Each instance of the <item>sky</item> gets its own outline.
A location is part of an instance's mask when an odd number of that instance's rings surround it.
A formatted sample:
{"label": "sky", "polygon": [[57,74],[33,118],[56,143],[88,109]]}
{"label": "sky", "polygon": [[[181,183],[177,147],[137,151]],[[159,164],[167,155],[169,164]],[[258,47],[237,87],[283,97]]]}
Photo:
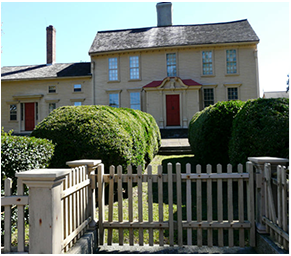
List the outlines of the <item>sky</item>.
{"label": "sky", "polygon": [[[53,25],[56,29],[56,63],[89,62],[90,58],[88,52],[98,30],[99,31],[157,26],[156,2],[152,1],[142,2],[25,2],[5,2],[1,1],[1,66],[14,66],[42,64],[46,63],[46,26]],[[261,97],[264,91],[282,91],[286,90],[287,75],[291,73],[290,69],[290,7],[289,0],[277,2],[255,2],[251,1],[237,2],[202,2],[190,1],[184,2],[172,1],[173,14],[172,19],[173,25],[199,24],[234,21],[243,19],[247,19],[260,39],[258,46],[259,74]]]}

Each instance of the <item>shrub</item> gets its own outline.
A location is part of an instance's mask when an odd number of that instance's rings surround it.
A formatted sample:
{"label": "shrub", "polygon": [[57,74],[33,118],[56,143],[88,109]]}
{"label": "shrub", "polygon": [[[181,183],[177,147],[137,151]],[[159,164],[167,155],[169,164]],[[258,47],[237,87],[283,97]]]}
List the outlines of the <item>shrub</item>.
{"label": "shrub", "polygon": [[131,164],[134,166],[142,165],[144,166],[151,161],[151,160],[158,151],[160,144],[160,131],[153,117],[150,115],[141,111],[123,108],[114,108],[107,106],[101,106],[93,105],[91,106],[78,106],[80,107],[69,106],[61,107],[55,110],[37,126],[31,135],[36,137],[49,139],[56,143],[55,155],[53,156],[51,167],[65,167],[66,161],[81,159],[101,159],[107,170],[110,165],[122,165],[125,172],[127,165]]}
{"label": "shrub", "polygon": [[289,156],[289,99],[282,98],[278,99],[261,99],[249,100],[237,115],[233,123],[232,137],[230,141],[229,152],[230,159],[232,164],[245,163],[248,157],[263,156],[284,157],[284,158]]}
{"label": "shrub", "polygon": [[214,165],[220,164],[224,165],[229,163],[228,150],[228,146],[231,135],[232,123],[234,118],[237,113],[241,108],[245,102],[239,101],[228,101],[226,102],[219,102],[214,105],[212,105],[197,113],[193,117],[189,125],[189,142],[193,153],[198,162],[203,165],[209,164]]}

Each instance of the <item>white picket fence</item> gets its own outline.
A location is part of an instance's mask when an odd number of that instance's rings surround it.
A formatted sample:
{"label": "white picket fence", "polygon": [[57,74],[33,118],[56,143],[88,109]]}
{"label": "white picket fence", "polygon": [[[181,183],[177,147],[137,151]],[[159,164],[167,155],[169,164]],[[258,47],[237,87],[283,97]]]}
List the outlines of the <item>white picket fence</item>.
{"label": "white picket fence", "polygon": [[289,250],[289,191],[289,175],[290,174],[286,175],[286,168],[282,166],[277,166],[277,172],[274,178],[272,174],[271,168],[270,164],[266,164],[264,170],[264,176],[265,202],[265,215],[261,218],[266,225],[267,231],[270,235],[271,239],[282,245],[285,250]]}
{"label": "white picket fence", "polygon": [[[129,229],[129,245],[134,245],[134,229],[139,230],[139,246],[144,245],[143,229],[147,229],[149,234],[149,245],[153,247],[153,229],[159,230],[159,245],[164,246],[164,230],[169,229],[169,246],[175,245],[174,236],[174,232],[176,229],[178,238],[176,244],[180,246],[184,244],[188,245],[192,245],[192,231],[197,230],[197,239],[196,244],[202,247],[202,234],[203,230],[207,230],[207,246],[213,246],[213,231],[218,229],[218,246],[234,246],[234,230],[239,230],[239,246],[245,246],[245,232],[249,232],[249,246],[255,246],[254,192],[254,185],[253,166],[249,161],[246,166],[247,172],[243,174],[243,166],[239,164],[237,173],[233,173],[231,164],[227,166],[227,173],[222,173],[222,169],[221,165],[217,165],[217,173],[212,173],[212,168],[209,164],[207,167],[207,173],[201,173],[201,165],[196,165],[196,173],[191,173],[191,166],[187,163],[186,173],[181,173],[181,164],[176,164],[176,173],[173,175],[173,166],[168,163],[167,173],[163,173],[162,165],[158,167],[158,174],[152,174],[152,166],[147,166],[147,173],[142,174],[142,169],[139,165],[137,169],[137,174],[133,174],[130,165],[127,169],[127,173],[123,175],[121,166],[117,166],[117,173],[115,173],[115,167],[110,167],[110,174],[103,174],[101,168],[98,171],[98,178],[99,232],[99,244],[104,245],[104,230],[107,229],[107,245],[112,245],[112,229],[117,229],[119,233],[119,245],[124,245],[124,230]],[[159,219],[153,221],[153,184],[158,183],[158,196]],[[148,221],[144,221],[142,195],[142,186],[148,186]],[[122,193],[124,183],[128,183],[128,219],[125,220],[123,216],[124,210],[123,206]],[[163,203],[165,199],[163,196],[163,187],[166,182],[168,189],[168,195],[169,219],[165,220],[163,214]],[[118,220],[113,221],[113,211],[114,183],[117,183],[118,203]],[[107,183],[109,185],[108,206],[108,216],[104,216],[104,188]],[[133,183],[137,183],[138,189],[138,205],[137,209],[133,209],[133,195],[132,191]],[[173,187],[176,182],[177,212],[177,220],[174,220],[173,203]],[[186,193],[186,218],[183,220],[182,211],[182,201],[183,193]],[[202,201],[207,200],[207,218],[203,220],[202,211]],[[192,203],[192,184],[196,182],[196,205]],[[234,220],[234,201],[238,202],[238,218]],[[234,198],[233,188],[234,182],[238,182],[238,189],[237,198]],[[223,205],[227,203],[227,219],[223,219]],[[207,190],[206,196],[202,194],[202,184],[206,182]],[[192,220],[192,214],[195,205],[196,207],[197,215],[197,219]],[[183,243],[183,230],[187,230],[187,241]],[[224,241],[224,230],[228,230],[228,242]],[[227,197],[223,199],[223,190],[226,184]],[[138,212],[138,219],[133,220],[133,211]],[[217,211],[217,219],[213,219],[213,210]],[[244,205],[244,194],[247,194],[247,205]],[[217,189],[213,192],[213,183],[217,183]],[[186,183],[186,190],[182,190],[182,183]],[[214,209],[214,200],[217,200],[217,208]],[[244,217],[247,210],[247,218]]]}

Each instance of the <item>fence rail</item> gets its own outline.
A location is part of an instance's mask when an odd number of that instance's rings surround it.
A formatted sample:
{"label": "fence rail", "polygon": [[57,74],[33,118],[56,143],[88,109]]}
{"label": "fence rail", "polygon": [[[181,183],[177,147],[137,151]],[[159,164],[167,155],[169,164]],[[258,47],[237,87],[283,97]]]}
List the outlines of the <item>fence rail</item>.
{"label": "fence rail", "polygon": [[28,250],[25,247],[25,230],[24,211],[24,207],[29,204],[29,197],[24,195],[24,186],[21,180],[17,180],[17,195],[11,195],[12,181],[11,177],[4,180],[4,189],[5,193],[4,197],[1,197],[1,206],[3,206],[5,210],[4,211],[4,252],[10,252],[14,250],[11,246],[11,225],[12,227],[11,218],[11,209],[16,206],[18,215],[17,222],[17,252],[23,252]]}
{"label": "fence rail", "polygon": [[[119,244],[124,245],[124,229],[129,229],[129,245],[134,245],[134,229],[138,229],[139,245],[144,245],[144,229],[147,229],[149,234],[149,245],[153,246],[153,229],[159,230],[159,245],[164,246],[164,230],[169,229],[169,245],[172,246],[176,243],[181,247],[183,244],[192,245],[192,241],[193,230],[197,230],[197,246],[203,246],[203,230],[207,229],[207,246],[213,246],[214,230],[218,230],[218,246],[225,246],[224,230],[228,230],[228,239],[227,243],[230,247],[234,246],[234,230],[238,230],[239,236],[239,246],[245,246],[245,232],[249,232],[249,242],[250,246],[255,246],[254,197],[254,188],[253,167],[251,163],[247,163],[247,173],[243,173],[243,166],[239,164],[237,173],[232,173],[232,166],[228,164],[227,173],[222,173],[222,169],[221,165],[217,165],[217,173],[212,173],[212,168],[209,164],[207,167],[207,173],[201,173],[201,165],[196,165],[196,173],[191,173],[191,165],[187,164],[186,169],[186,173],[181,174],[181,164],[176,164],[176,173],[173,173],[173,167],[170,163],[167,167],[167,173],[163,173],[162,165],[158,167],[158,174],[152,174],[152,168],[149,164],[147,168],[147,173],[143,174],[140,165],[137,169],[137,174],[133,174],[131,165],[127,169],[127,174],[123,174],[122,166],[117,166],[117,174],[115,171],[115,167],[111,165],[109,174],[104,174],[100,166],[98,171],[99,207],[99,241],[100,245],[104,245],[104,229],[108,229],[107,242],[108,246],[112,244],[112,229],[118,229],[119,235]],[[128,200],[128,219],[124,220],[122,194],[124,182],[127,184]],[[157,184],[157,194],[155,200],[158,201],[159,215],[158,220],[153,220],[153,184]],[[147,201],[148,207],[148,221],[144,221],[143,210],[143,186],[148,186],[148,197]],[[118,221],[113,221],[113,210],[114,184],[117,184],[118,202]],[[105,220],[104,211],[104,203],[99,200],[104,200],[104,188],[106,183],[109,187],[108,202],[108,215]],[[138,204],[137,209],[133,209],[133,183],[137,183],[137,195]],[[169,209],[169,219],[164,221],[163,210],[165,199],[165,193],[167,196],[167,202]],[[234,219],[234,201],[236,201],[238,209],[237,219]],[[182,211],[182,204],[186,199],[186,218]],[[177,206],[177,217],[174,221],[174,215],[173,206],[175,202]],[[233,187],[235,182],[237,185],[237,198],[234,198]],[[183,242],[183,230],[187,230],[187,241]],[[206,208],[207,213],[206,216],[202,216],[205,201],[207,201]],[[134,211],[138,212],[138,219],[134,220],[133,215]],[[196,219],[192,219],[194,207],[196,207]],[[163,189],[164,184],[167,184],[168,190],[166,194]],[[207,193],[203,195],[202,190],[205,185]],[[217,216],[215,220],[212,213],[217,210]],[[213,183],[216,183],[216,188],[214,192]],[[176,230],[177,240],[175,241],[175,232]],[[227,215],[227,219],[223,219],[224,215]],[[227,209],[224,209],[224,205],[227,205]],[[224,193],[227,197],[222,197]],[[247,205],[244,204],[246,199]],[[195,186],[191,186],[194,182]],[[194,194],[196,198],[192,198]],[[196,188],[195,193],[193,188]]]}
{"label": "fence rail", "polygon": [[277,166],[277,174],[273,177],[270,164],[266,164],[264,170],[264,174],[265,204],[266,208],[265,215],[261,218],[266,225],[267,232],[270,233],[271,238],[281,245],[285,250],[289,250],[289,225],[288,221],[289,217],[289,179],[287,179],[286,168],[282,166]]}

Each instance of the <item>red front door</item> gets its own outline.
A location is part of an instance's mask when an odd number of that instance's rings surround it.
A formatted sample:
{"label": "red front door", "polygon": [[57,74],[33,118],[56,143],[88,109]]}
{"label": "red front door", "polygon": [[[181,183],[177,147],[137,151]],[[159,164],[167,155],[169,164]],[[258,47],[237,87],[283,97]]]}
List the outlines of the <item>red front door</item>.
{"label": "red front door", "polygon": [[166,95],[166,110],[167,126],[180,126],[180,110],[179,95]]}
{"label": "red front door", "polygon": [[25,130],[28,131],[32,131],[34,129],[35,125],[35,103],[25,103]]}

